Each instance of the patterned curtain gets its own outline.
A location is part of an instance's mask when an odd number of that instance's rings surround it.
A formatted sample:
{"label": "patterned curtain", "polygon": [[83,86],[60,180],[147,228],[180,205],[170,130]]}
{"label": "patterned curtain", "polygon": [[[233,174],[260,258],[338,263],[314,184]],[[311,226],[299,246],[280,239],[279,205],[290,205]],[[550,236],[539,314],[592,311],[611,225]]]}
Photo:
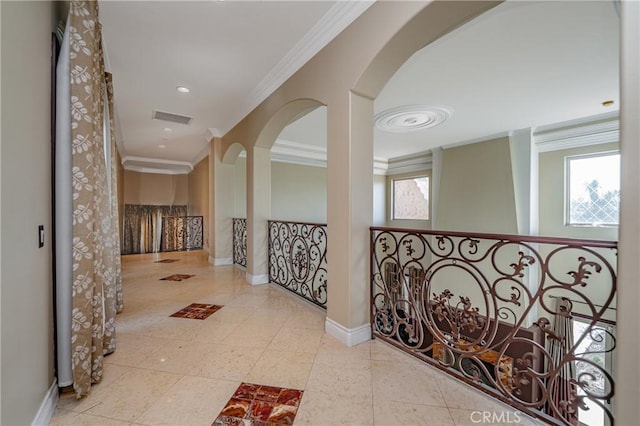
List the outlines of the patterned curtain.
{"label": "patterned curtain", "polygon": [[[115,350],[115,314],[122,306],[121,278],[117,221],[117,204],[115,190],[116,169],[111,157],[115,156],[114,135],[105,125],[105,114],[110,114],[105,102],[110,96],[110,78],[105,78],[101,29],[98,17],[98,4],[94,1],[71,1],[68,23],[70,38],[71,110],[73,204],[72,242],[73,246],[72,320],[71,350],[72,354],[73,386],[78,398],[88,394],[92,383],[101,381],[103,369],[103,356]],[[106,126],[112,125],[113,121],[109,119]]]}
{"label": "patterned curtain", "polygon": [[[176,222],[172,220],[167,221],[167,218],[175,218],[187,216],[187,205],[174,206],[164,205],[133,205],[127,204],[124,209],[123,240],[122,254],[132,254],[149,253],[161,251],[170,251],[168,247],[173,247],[173,243],[169,244],[169,239],[174,237],[168,226]],[[182,249],[183,248],[173,248],[171,251]]]}

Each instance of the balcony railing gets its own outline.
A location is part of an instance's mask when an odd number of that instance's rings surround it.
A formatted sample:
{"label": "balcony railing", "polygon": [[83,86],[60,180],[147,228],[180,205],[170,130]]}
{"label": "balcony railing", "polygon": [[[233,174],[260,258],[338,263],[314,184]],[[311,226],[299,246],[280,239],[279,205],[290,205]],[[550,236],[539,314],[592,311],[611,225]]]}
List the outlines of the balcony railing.
{"label": "balcony railing", "polygon": [[321,307],[326,309],[327,299],[327,266],[326,259],[327,237],[327,228],[325,224],[295,222],[269,221],[268,251],[269,261],[269,280],[287,289]]}
{"label": "balcony railing", "polygon": [[247,263],[247,223],[246,218],[232,218],[233,246],[233,263],[245,267]]}
{"label": "balcony railing", "polygon": [[179,216],[175,217],[162,217],[162,230],[161,251],[165,252],[170,251],[195,250],[203,248],[203,216]]}
{"label": "balcony railing", "polygon": [[[371,228],[371,320],[374,337],[387,341],[428,363],[524,412],[554,424],[576,425],[578,421],[594,424],[613,424],[611,404],[614,393],[612,363],[615,346],[615,315],[617,243],[598,241],[380,228]],[[587,418],[594,416],[595,422],[587,422]]]}

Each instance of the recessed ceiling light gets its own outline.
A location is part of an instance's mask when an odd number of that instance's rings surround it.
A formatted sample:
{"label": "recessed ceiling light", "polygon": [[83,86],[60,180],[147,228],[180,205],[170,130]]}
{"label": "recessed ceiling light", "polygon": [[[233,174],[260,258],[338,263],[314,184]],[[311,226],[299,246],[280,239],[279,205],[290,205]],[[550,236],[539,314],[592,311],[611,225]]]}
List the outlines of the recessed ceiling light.
{"label": "recessed ceiling light", "polygon": [[157,146],[159,147],[157,148],[164,149],[166,148],[166,145],[161,144]]}
{"label": "recessed ceiling light", "polygon": [[190,89],[184,86],[178,86],[177,85],[176,90],[182,93],[189,93],[190,91]]}
{"label": "recessed ceiling light", "polygon": [[389,109],[375,115],[374,119],[377,127],[381,130],[396,133],[405,133],[422,130],[428,128],[434,127],[441,124],[450,118],[453,114],[453,110],[447,107],[441,106],[417,105],[409,105]]}
{"label": "recessed ceiling light", "polygon": [[605,100],[607,101],[603,101],[602,104],[603,107],[609,107],[614,105],[614,101],[612,100]]}
{"label": "recessed ceiling light", "polygon": [[172,132],[173,130],[173,129],[166,127],[162,129],[166,132]]}

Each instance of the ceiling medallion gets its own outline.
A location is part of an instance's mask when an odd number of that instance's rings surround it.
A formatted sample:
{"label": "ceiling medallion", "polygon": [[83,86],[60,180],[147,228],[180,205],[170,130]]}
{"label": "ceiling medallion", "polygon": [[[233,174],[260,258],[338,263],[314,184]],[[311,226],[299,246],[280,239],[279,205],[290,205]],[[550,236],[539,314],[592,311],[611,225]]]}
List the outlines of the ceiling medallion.
{"label": "ceiling medallion", "polygon": [[409,105],[407,106],[395,107],[376,114],[374,118],[377,128],[384,131],[396,133],[405,133],[417,131],[437,126],[441,124],[453,116],[453,109],[442,106],[416,105]]}

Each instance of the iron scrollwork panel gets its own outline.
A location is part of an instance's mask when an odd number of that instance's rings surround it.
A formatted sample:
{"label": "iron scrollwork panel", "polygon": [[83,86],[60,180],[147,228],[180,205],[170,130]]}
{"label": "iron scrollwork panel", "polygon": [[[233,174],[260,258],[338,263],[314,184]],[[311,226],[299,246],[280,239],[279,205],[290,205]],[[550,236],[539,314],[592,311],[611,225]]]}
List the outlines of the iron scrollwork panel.
{"label": "iron scrollwork panel", "polygon": [[269,280],[326,309],[327,297],[327,262],[326,258],[327,242],[327,229],[325,224],[269,221],[268,253],[269,257]]}
{"label": "iron scrollwork panel", "polygon": [[203,216],[186,216],[186,250],[203,249]]}
{"label": "iron scrollwork panel", "polygon": [[[555,424],[577,424],[580,410],[598,409],[611,425],[613,420],[610,404],[614,394],[613,376],[604,360],[611,359],[615,348],[616,243],[562,239],[372,228],[371,239],[372,326],[373,334],[522,411]],[[579,320],[582,328],[573,327]]]}
{"label": "iron scrollwork panel", "polygon": [[245,218],[232,218],[233,236],[233,263],[246,267],[247,255],[247,223]]}

